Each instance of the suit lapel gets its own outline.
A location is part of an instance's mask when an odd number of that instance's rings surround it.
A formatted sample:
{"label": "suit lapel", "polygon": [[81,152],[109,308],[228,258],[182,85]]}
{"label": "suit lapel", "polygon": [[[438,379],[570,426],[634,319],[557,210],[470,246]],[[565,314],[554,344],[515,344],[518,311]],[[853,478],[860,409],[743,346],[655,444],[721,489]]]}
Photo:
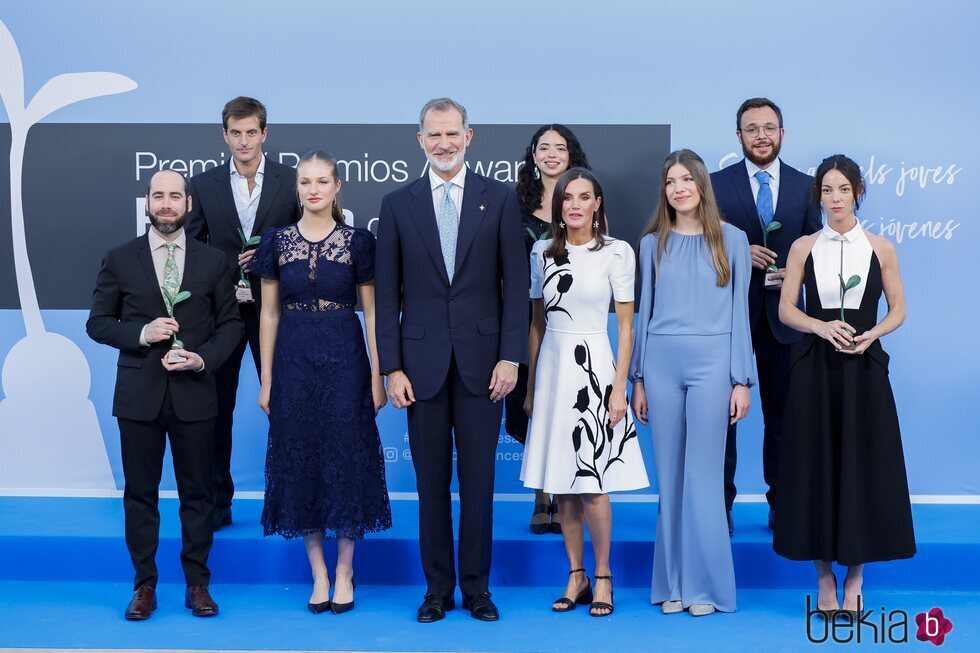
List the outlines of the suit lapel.
{"label": "suit lapel", "polygon": [[241,224],[234,198],[231,187],[229,163],[220,167],[218,175],[215,178],[212,191],[222,208],[221,213],[228,218],[229,224],[235,234],[241,228]]}
{"label": "suit lapel", "polygon": [[746,214],[750,218],[746,225],[750,231],[749,242],[762,242],[763,238],[762,228],[759,221],[757,206],[753,198],[751,186],[749,181],[745,158],[731,168],[734,168],[732,181],[735,186],[736,194]]}
{"label": "suit lapel", "polygon": [[431,187],[428,173],[418,180],[412,190],[413,197],[409,205],[410,213],[417,228],[444,281],[449,284],[448,274],[446,271],[432,199]]}
{"label": "suit lapel", "polygon": [[145,235],[138,240],[138,256],[147,277],[147,280],[160,310],[159,315],[166,315],[166,307],[161,289],[154,266],[147,236]]}
{"label": "suit lapel", "polygon": [[188,285],[187,281],[193,278],[192,276],[196,270],[197,254],[201,244],[197,241],[191,238],[187,238],[183,273],[182,273],[180,286],[182,290],[186,289]]}
{"label": "suit lapel", "polygon": [[[783,225],[783,229],[790,228],[789,221],[797,222],[792,213],[787,216],[787,212],[782,210],[783,207],[790,207],[792,203],[788,200],[793,196],[791,194],[794,190],[794,176],[788,170],[789,166],[780,161],[780,185],[779,192],[774,209],[774,215],[773,220],[778,221]],[[795,223],[793,228],[789,229],[790,233],[799,233],[800,230],[795,228]]]}
{"label": "suit lapel", "polygon": [[281,181],[279,177],[279,171],[273,168],[270,161],[266,158],[263,182],[259,203],[251,235],[259,235],[263,232],[266,220],[270,212],[275,197],[279,190],[281,185]]}
{"label": "suit lapel", "polygon": [[454,279],[458,276],[463,261],[474,239],[486,210],[486,206],[483,197],[486,190],[486,185],[481,177],[468,169],[466,174],[458,234],[455,260]]}

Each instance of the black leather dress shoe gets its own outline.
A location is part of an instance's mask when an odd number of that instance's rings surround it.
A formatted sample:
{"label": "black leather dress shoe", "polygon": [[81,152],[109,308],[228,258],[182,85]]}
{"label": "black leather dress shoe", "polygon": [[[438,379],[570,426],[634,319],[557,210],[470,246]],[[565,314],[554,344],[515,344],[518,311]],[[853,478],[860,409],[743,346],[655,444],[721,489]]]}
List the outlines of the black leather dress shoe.
{"label": "black leather dress shoe", "polygon": [[230,506],[222,509],[215,508],[212,514],[212,519],[211,528],[215,532],[219,530],[224,526],[232,525],[232,510]]}
{"label": "black leather dress shoe", "polygon": [[152,616],[152,612],[157,608],[157,602],[154,588],[146,585],[141,585],[136,591],[125,612],[125,618],[128,620],[144,620],[148,619]]}
{"label": "black leather dress shoe", "polygon": [[464,610],[469,610],[472,617],[482,621],[495,621],[499,620],[499,613],[497,608],[491,599],[491,595],[488,591],[472,596],[464,596],[462,605]]}
{"label": "black leather dress shoe", "polygon": [[200,617],[208,617],[217,615],[219,611],[218,606],[211,597],[207,586],[203,585],[188,586],[185,593],[185,607],[192,610],[192,615]]}
{"label": "black leather dress shoe", "polygon": [[431,594],[427,594],[417,612],[417,621],[421,623],[429,623],[441,620],[445,617],[445,612],[455,609],[455,602],[452,596],[446,597],[442,597]]}

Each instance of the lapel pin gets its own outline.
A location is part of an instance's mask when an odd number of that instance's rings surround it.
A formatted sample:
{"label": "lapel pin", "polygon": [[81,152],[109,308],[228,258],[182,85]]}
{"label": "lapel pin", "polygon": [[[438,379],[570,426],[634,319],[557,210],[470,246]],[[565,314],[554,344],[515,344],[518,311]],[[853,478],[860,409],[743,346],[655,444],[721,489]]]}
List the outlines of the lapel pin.
{"label": "lapel pin", "polygon": [[485,211],[486,208],[485,205],[481,204],[479,207],[479,209],[481,212]]}

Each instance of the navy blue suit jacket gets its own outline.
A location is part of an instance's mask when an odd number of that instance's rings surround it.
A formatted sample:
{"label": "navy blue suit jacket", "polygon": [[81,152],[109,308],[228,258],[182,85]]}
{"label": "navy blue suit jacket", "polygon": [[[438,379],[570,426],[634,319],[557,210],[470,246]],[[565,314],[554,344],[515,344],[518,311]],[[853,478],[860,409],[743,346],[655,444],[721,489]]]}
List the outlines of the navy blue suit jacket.
{"label": "navy blue suit jacket", "polygon": [[379,216],[376,263],[376,321],[380,369],[385,373],[402,369],[411,381],[416,399],[431,399],[445,382],[452,356],[468,390],[475,395],[487,394],[493,369],[500,359],[523,363],[527,359],[529,274],[517,194],[509,186],[467,170],[459,223],[454,278],[450,285],[444,262],[428,174],[384,196]]}
{"label": "navy blue suit jacket", "polygon": [[[768,247],[777,253],[776,265],[781,268],[785,267],[791,245],[800,237],[818,231],[823,227],[819,206],[812,200],[812,189],[814,178],[780,161],[779,187],[773,220],[781,223],[781,228],[769,234]],[[752,192],[745,160],[710,174],[712,187],[724,220],[745,232],[751,245],[763,245],[763,233]],[[764,272],[753,267],[749,291],[749,319],[753,331],[763,307],[773,334],[780,343],[789,344],[799,341],[803,334],[785,325],[779,320],[778,311],[780,292],[776,290],[766,290],[764,286]],[[798,305],[803,308],[802,293]]]}
{"label": "navy blue suit jacket", "polygon": [[[225,253],[230,267],[234,270],[236,282],[238,277],[238,259],[242,245],[238,231],[241,225],[232,191],[229,162],[220,165],[194,176],[189,179],[190,194],[193,199],[192,209],[188,215],[185,229],[188,236],[209,244]],[[292,167],[277,163],[266,156],[263,185],[251,235],[262,235],[269,230],[297,222],[302,214],[296,195],[296,172]],[[258,278],[250,274],[250,280],[257,291],[259,285]],[[260,293],[255,291],[255,298],[258,302]]]}

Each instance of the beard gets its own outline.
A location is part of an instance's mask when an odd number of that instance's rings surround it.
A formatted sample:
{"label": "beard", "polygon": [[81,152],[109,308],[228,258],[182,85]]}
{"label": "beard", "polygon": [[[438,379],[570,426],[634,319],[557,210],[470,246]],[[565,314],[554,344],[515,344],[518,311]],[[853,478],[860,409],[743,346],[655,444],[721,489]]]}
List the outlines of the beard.
{"label": "beard", "polygon": [[465,158],[465,146],[460,148],[452,158],[447,161],[439,159],[433,155],[426,152],[426,157],[431,167],[432,167],[441,172],[446,173],[450,172],[458,166]]}
{"label": "beard", "polygon": [[769,137],[769,140],[772,145],[770,153],[764,157],[759,157],[748,147],[742,142],[743,154],[747,159],[760,168],[768,165],[774,161],[779,155],[781,147],[781,141],[776,141]]}
{"label": "beard", "polygon": [[154,214],[149,214],[149,220],[151,224],[156,230],[162,234],[170,234],[175,232],[183,227],[187,218],[187,214],[186,212],[172,222],[163,222]]}

